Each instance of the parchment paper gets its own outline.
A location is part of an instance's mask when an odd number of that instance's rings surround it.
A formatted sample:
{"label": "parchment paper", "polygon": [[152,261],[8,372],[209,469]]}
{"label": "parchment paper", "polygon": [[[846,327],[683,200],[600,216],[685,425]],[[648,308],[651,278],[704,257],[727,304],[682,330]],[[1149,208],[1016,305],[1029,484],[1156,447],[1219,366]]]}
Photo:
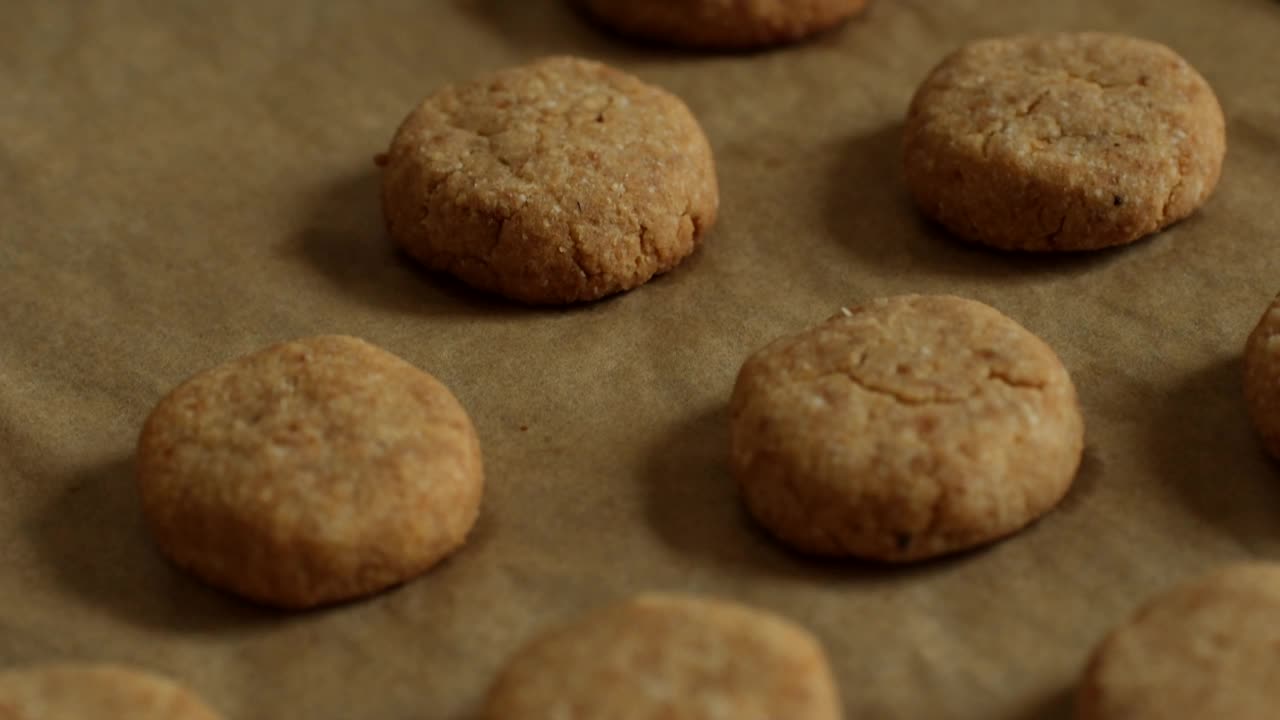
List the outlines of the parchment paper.
{"label": "parchment paper", "polygon": [[[631,44],[599,32],[555,0],[380,0],[367,2],[11,0],[0,5],[0,665],[64,659],[125,661],[172,674],[232,718],[468,718],[504,660],[539,628],[644,589],[704,591],[777,611],[811,627],[830,651],[850,718],[1065,719],[1081,665],[1102,634],[1155,592],[1229,560],[1280,556],[1280,475],[1262,454],[1242,409],[1239,356],[1245,337],[1280,284],[1280,2],[1258,0],[877,0],[866,16],[807,45],[761,54],[699,56]],[[1052,343],[1074,375],[1086,411],[1088,450],[1074,490],[1058,510],[1024,533],[989,549],[908,569],[807,560],[784,551],[747,520],[726,469],[726,400],[741,360],[770,339],[822,320],[844,303],[908,291],[960,293],[995,305]],[[156,400],[189,374],[278,340],[330,331],[361,335],[441,377],[472,413],[483,441],[488,481],[482,518],[467,548],[427,576],[367,601],[306,614],[269,613],[202,585],[166,565],[143,532],[129,465],[137,430]],[[372,159],[413,104],[442,84],[552,52],[605,59],[683,96],[704,124],[718,156],[723,218],[699,253],[669,276],[619,298],[566,311],[533,310],[488,298],[423,272],[392,250],[383,228]],[[1228,115],[1230,152],[1218,194],[1196,217],[1131,248],[1076,257],[1014,257],[965,247],[919,219],[902,188],[898,147],[902,117],[915,86],[945,53],[970,39],[1034,29],[1113,29],[1171,44],[1214,84]]]}

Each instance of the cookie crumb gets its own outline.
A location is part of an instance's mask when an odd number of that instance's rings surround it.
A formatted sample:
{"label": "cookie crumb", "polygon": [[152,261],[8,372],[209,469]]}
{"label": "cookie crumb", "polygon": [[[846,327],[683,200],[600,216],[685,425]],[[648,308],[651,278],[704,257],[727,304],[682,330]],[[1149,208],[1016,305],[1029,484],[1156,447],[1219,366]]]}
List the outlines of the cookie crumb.
{"label": "cookie crumb", "polygon": [[204,371],[178,386],[153,409],[139,437],[136,463],[137,483],[148,527],[161,551],[178,565],[216,586],[264,604],[291,609],[309,608],[372,594],[422,574],[462,545],[479,512],[483,481],[479,442],[469,417],[450,391],[432,376],[388,352],[359,339],[345,336],[321,336],[283,343]]}
{"label": "cookie crumb", "polygon": [[731,50],[758,48],[796,42],[834,27],[863,11],[869,0],[754,0],[747,2],[735,0],[577,0],[579,4],[602,23],[621,33],[646,40],[694,48]]}
{"label": "cookie crumb", "polygon": [[950,54],[932,70],[913,97],[904,128],[904,157],[906,182],[920,210],[961,238],[1000,249],[1047,252],[1092,250],[1135,242],[1191,215],[1209,199],[1219,181],[1226,149],[1225,121],[1221,106],[1206,79],[1167,46],[1124,35],[1088,32],[1021,35],[980,40]]}
{"label": "cookie crumb", "polygon": [[1069,490],[1083,455],[1084,425],[1074,384],[1059,358],[1047,344],[1012,319],[982,303],[958,297],[913,295],[877,299],[803,332],[777,340],[748,358],[737,377],[730,402],[730,467],[750,513],[778,539],[800,551],[829,556],[851,556],[888,562],[912,562],[972,548],[1013,534],[1050,511]]}
{"label": "cookie crumb", "polygon": [[1251,562],[1232,565],[1172,588],[1146,603],[1096,647],[1080,683],[1076,702],[1078,720],[1166,720],[1170,718],[1219,718],[1236,720],[1274,718],[1280,703],[1280,685],[1276,681],[1277,659],[1280,655],[1280,625],[1274,621],[1280,614],[1280,564]]}
{"label": "cookie crumb", "polygon": [[646,594],[593,612],[572,623],[545,632],[525,646],[509,662],[490,691],[481,717],[485,720],[567,717],[566,708],[574,718],[662,718],[698,720],[751,718],[777,720],[840,720],[841,702],[824,650],[812,634],[785,618],[729,602],[676,594]]}
{"label": "cookie crumb", "polygon": [[[686,103],[671,93],[602,63],[570,57],[551,57],[439,90],[412,111],[396,132],[384,162],[383,205],[391,238],[415,259],[431,269],[448,273],[476,288],[530,304],[549,305],[588,302],[633,289],[670,270],[695,251],[715,223],[720,201],[712,147]],[[475,134],[537,139],[474,146]],[[645,186],[660,188],[656,193],[642,192]]]}
{"label": "cookie crumb", "polygon": [[101,720],[220,720],[221,716],[192,692],[169,678],[121,665],[60,663],[0,671],[0,716],[8,720],[63,720],[70,718]]}

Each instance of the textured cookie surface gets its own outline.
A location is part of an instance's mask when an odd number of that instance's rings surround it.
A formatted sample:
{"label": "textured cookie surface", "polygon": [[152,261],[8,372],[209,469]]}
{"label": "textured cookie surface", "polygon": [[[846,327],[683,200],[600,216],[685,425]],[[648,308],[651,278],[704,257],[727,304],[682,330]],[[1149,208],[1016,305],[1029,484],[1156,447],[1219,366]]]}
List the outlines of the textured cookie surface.
{"label": "textured cookie surface", "polygon": [[981,41],[953,53],[936,68],[917,91],[905,125],[905,169],[908,186],[922,210],[961,237],[998,248],[1039,251],[1093,249],[1129,243],[1191,215],[1212,194],[1220,174],[1226,146],[1224,116],[1210,85],[1183,59],[1165,46],[1124,36],[1096,33],[1019,36]]}
{"label": "textured cookie surface", "polygon": [[749,509],[761,523],[783,541],[805,552],[893,561],[919,560],[975,546],[1015,532],[1053,507],[1068,490],[1083,454],[1083,424],[1073,384],[1056,355],[1045,343],[1003,314],[978,302],[950,296],[899,296],[848,309],[813,329],[778,340],[751,356],[741,369],[731,399],[731,464]]}
{"label": "textured cookie surface", "polygon": [[1230,567],[1175,589],[1152,601],[1125,625],[1113,631],[1097,649],[1087,669],[1078,694],[1077,715],[1080,720],[1170,720],[1188,718],[1230,718],[1234,720],[1272,720],[1280,710],[1280,602],[1280,566],[1273,564],[1244,564]]}
{"label": "textured cookie surface", "polygon": [[397,584],[424,571],[462,544],[478,513],[483,477],[478,440],[469,418],[452,394],[437,380],[387,352],[355,338],[324,335],[274,346],[194,376],[162,400],[147,420],[138,443],[137,476],[145,516],[161,550],[175,562],[213,584],[266,604],[301,608],[353,598]]}
{"label": "textured cookie surface", "polygon": [[1267,450],[1274,457],[1280,460],[1280,297],[1277,297],[1267,309],[1248,338],[1244,353],[1244,385],[1246,401],[1251,418]]}
{"label": "textured cookie surface", "polygon": [[110,665],[68,665],[40,666],[0,673],[0,717],[4,720],[219,720],[220,716],[193,694],[170,680],[144,672]]}
{"label": "textured cookie surface", "polygon": [[838,720],[841,706],[823,650],[809,632],[770,614],[719,601],[672,595],[650,594],[593,613],[579,621],[537,638],[513,658],[492,688],[482,717],[486,720],[744,720]]}
{"label": "textured cookie surface", "polygon": [[868,0],[648,0],[642,3],[631,0],[578,0],[578,4],[603,23],[622,33],[658,42],[699,48],[742,49],[793,42],[833,27],[863,10]]}
{"label": "textured cookie surface", "polygon": [[401,125],[383,162],[383,205],[391,237],[429,268],[451,273],[470,285],[528,303],[551,304],[593,300],[638,286],[681,263],[714,224],[718,208],[718,189],[711,150],[704,133],[685,105],[676,96],[602,64],[570,58],[551,58],[439,91],[418,107]]}

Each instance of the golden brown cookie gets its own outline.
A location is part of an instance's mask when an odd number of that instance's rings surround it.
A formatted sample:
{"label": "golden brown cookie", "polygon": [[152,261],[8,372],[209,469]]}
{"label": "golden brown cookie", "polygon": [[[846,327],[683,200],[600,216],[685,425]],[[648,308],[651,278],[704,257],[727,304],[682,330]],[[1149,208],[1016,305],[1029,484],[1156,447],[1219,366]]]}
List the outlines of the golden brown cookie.
{"label": "golden brown cookie", "polygon": [[837,720],[841,715],[838,694],[822,648],[811,634],[788,621],[763,612],[724,602],[681,595],[649,594],[592,613],[577,622],[548,632],[530,643],[511,660],[491,690],[482,717],[487,720],[777,720]]}
{"label": "golden brown cookie", "polygon": [[137,446],[137,478],[146,519],[159,546],[174,562],[214,585],[268,605],[303,608],[360,597],[419,575],[461,546],[478,513],[483,481],[480,447],[469,417],[448,389],[427,373],[364,341],[344,336],[323,336],[280,344],[196,375],[166,396],[147,419]]}
{"label": "golden brown cookie", "polygon": [[577,4],[605,25],[623,34],[660,43],[710,49],[748,49],[794,42],[831,28],[861,12],[867,4],[867,0],[647,0],[643,3],[632,0],[576,0]]}
{"label": "golden brown cookie", "polygon": [[913,295],[882,299],[848,310],[805,332],[778,340],[751,356],[740,370],[731,401],[731,465],[750,511],[775,536],[802,551],[896,562],[918,560],[973,547],[1011,534],[1050,510],[1068,490],[1082,457],[1083,423],[1074,386],[1059,359],[1048,345],[1009,318],[984,304],[958,297]]}
{"label": "golden brown cookie", "polygon": [[1096,650],[1080,684],[1076,716],[1081,720],[1158,720],[1191,719],[1272,720],[1280,714],[1280,577],[1279,565],[1255,563],[1233,566],[1181,586],[1148,603],[1131,621],[1113,631]]}
{"label": "golden brown cookie", "polygon": [[219,720],[220,716],[189,691],[168,679],[141,671],[112,665],[84,664],[55,664],[0,672],[0,720]]}
{"label": "golden brown cookie", "polygon": [[979,41],[948,56],[926,79],[915,95],[905,124],[905,169],[907,183],[921,209],[961,238],[1002,249],[1040,251],[1088,250],[1129,243],[1189,216],[1207,200],[1218,182],[1226,148],[1224,115],[1210,86],[1184,59],[1163,45],[1120,35],[1081,33],[1019,36]]}
{"label": "golden brown cookie", "polygon": [[697,121],[678,98],[625,73],[591,61],[558,57],[495,73],[462,86],[445,88],[424,101],[400,126],[383,163],[383,206],[390,234],[407,252],[432,269],[448,272],[474,287],[528,303],[553,304],[589,301],[638,286],[671,269],[688,256],[717,219],[718,189],[711,148]]}
{"label": "golden brown cookie", "polygon": [[1280,295],[1267,309],[1248,338],[1244,352],[1244,384],[1245,398],[1251,418],[1264,443],[1265,448],[1274,457],[1280,460]]}

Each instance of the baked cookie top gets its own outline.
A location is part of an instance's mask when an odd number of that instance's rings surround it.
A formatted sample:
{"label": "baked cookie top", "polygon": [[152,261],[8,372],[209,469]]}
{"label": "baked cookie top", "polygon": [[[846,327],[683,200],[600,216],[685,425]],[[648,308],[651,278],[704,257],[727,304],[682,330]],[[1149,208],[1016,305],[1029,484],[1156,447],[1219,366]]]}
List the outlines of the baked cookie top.
{"label": "baked cookie top", "polygon": [[708,49],[747,49],[794,42],[835,26],[862,11],[868,0],[644,0],[577,0],[578,4],[601,22],[621,33],[661,43]]}
{"label": "baked cookie top", "polygon": [[1174,51],[1156,43],[1114,34],[1081,33],[1017,36],[979,41],[954,52],[936,67],[915,94],[905,125],[906,178],[922,209],[961,237],[1000,248],[1030,250],[1085,250],[1128,243],[1189,216],[1208,199],[1218,181],[1225,152],[1225,122],[1219,103],[1205,79]]}
{"label": "baked cookie top", "polygon": [[846,310],[815,328],[778,340],[751,356],[741,368],[731,399],[731,465],[751,512],[780,539],[803,551],[894,561],[917,560],[965,549],[1012,533],[1051,509],[1069,489],[1083,452],[1083,423],[1074,386],[1057,356],[1043,341],[994,308],[960,297],[911,295],[881,299]]}
{"label": "baked cookie top", "polygon": [[557,56],[489,75],[466,84],[444,88],[424,101],[401,125],[383,162],[383,199],[390,235],[411,254],[433,269],[447,271],[475,287],[529,303],[567,303],[593,300],[637,286],[674,267],[691,252],[716,220],[719,200],[713,157],[706,136],[684,103],[670,93],[597,62]]}
{"label": "baked cookie top", "polygon": [[356,597],[402,582],[430,567],[461,544],[477,516],[482,490],[482,467],[478,441],[468,416],[448,389],[431,376],[380,348],[352,337],[323,336],[282,343],[196,375],[166,396],[147,419],[137,446],[137,478],[145,515],[161,549],[175,561],[213,584],[263,603],[288,607],[307,607]]}
{"label": "baked cookie top", "polygon": [[1271,720],[1280,708],[1280,596],[1280,565],[1252,563],[1228,567],[1176,588],[1151,601],[1127,623],[1113,631],[1098,648],[1082,679],[1077,706],[1080,720],[1165,720],[1169,718],[1230,718],[1234,720]]}
{"label": "baked cookie top", "polygon": [[482,717],[486,720],[554,720],[562,718],[609,718],[613,720],[779,720],[837,720],[841,715],[839,698],[823,651],[811,634],[788,621],[763,612],[721,601],[669,594],[647,594],[604,609],[536,638],[512,659],[491,690]]}
{"label": "baked cookie top", "polygon": [[189,691],[169,679],[137,670],[106,664],[54,664],[0,672],[0,716],[6,720],[219,720],[220,716]]}

